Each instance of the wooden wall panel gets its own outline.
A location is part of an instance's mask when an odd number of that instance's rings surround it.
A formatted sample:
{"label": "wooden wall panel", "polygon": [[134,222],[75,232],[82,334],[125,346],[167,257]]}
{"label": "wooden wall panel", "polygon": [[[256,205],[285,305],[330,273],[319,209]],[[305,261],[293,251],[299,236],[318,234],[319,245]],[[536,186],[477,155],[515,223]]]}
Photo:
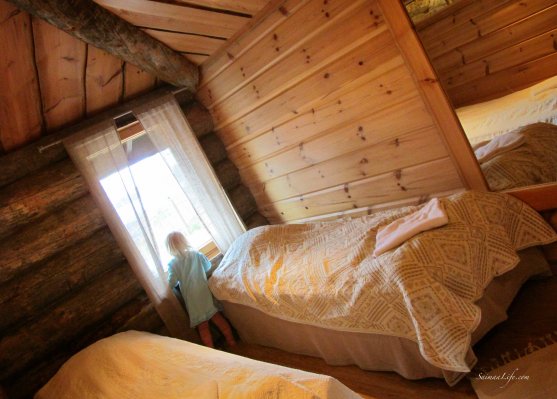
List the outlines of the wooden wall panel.
{"label": "wooden wall panel", "polygon": [[81,119],[85,113],[85,97],[84,74],[86,59],[86,44],[42,20],[33,18],[33,29],[35,40],[34,44],[35,57],[41,89],[43,113],[47,131],[53,131],[62,127],[72,121]]}
{"label": "wooden wall panel", "polygon": [[8,151],[16,148],[41,135],[43,120],[41,109],[41,101],[36,68],[33,59],[33,34],[30,15],[19,10],[4,0],[0,0],[0,77],[0,138],[1,150]]}
{"label": "wooden wall panel", "polygon": [[[0,153],[14,150],[46,134],[59,130],[103,109],[119,104],[123,100],[154,89],[156,85],[155,78],[132,65],[123,64],[120,60],[80,41],[50,25],[19,10],[4,0],[0,0],[0,71],[2,77],[0,81]],[[208,57],[204,55],[187,55],[191,57],[201,57],[195,62],[201,62]]]}
{"label": "wooden wall panel", "polygon": [[227,38],[231,36],[247,22],[247,17],[222,13],[208,12],[201,9],[190,7],[185,7],[175,4],[154,1],[132,0],[95,0],[95,2],[136,26],[155,29]]}
{"label": "wooden wall panel", "polygon": [[268,0],[177,0],[181,3],[192,4],[200,6],[231,11],[244,14],[254,14],[265,6]]}
{"label": "wooden wall panel", "polygon": [[[238,166],[242,179],[255,196],[259,210],[274,223],[287,222],[363,209],[424,199],[428,194],[450,192],[483,183],[482,175],[475,181],[462,172],[452,151],[462,142],[463,158],[474,159],[457,120],[432,72],[418,63],[428,61],[425,56],[411,58],[412,51],[421,51],[419,43],[406,39],[413,32],[401,5],[394,8],[381,1],[310,0],[283,3],[289,7],[289,13],[270,12],[252,28],[202,64],[202,80],[198,97],[214,116],[217,133],[224,143],[230,158]],[[452,136],[462,135],[461,142],[444,136],[447,128]],[[439,105],[439,112],[432,112],[432,104]]]}
{"label": "wooden wall panel", "polygon": [[124,85],[123,100],[127,100],[152,90],[156,83],[156,78],[152,75],[133,65],[125,62],[124,67]]}
{"label": "wooden wall panel", "polygon": [[417,24],[416,29],[444,87],[455,107],[468,105],[503,96],[532,85],[555,75],[555,55],[557,51],[557,4],[552,0],[500,0],[488,2],[480,0],[464,0],[448,8],[437,17]]}
{"label": "wooden wall panel", "polygon": [[86,104],[87,114],[91,115],[120,102],[123,94],[123,72],[124,62],[110,54],[93,46],[89,46],[87,56],[86,81]]}

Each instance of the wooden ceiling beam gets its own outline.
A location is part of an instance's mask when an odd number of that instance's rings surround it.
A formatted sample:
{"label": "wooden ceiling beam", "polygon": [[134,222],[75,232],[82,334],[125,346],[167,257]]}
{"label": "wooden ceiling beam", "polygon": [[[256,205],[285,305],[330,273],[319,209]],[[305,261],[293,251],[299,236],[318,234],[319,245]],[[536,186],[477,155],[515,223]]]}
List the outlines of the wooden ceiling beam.
{"label": "wooden ceiling beam", "polygon": [[14,5],[44,20],[70,34],[94,46],[104,50],[144,70],[177,87],[183,87],[195,93],[199,78],[198,67],[181,55],[134,26],[103,8],[90,0],[70,0],[66,1],[52,0],[9,0]]}

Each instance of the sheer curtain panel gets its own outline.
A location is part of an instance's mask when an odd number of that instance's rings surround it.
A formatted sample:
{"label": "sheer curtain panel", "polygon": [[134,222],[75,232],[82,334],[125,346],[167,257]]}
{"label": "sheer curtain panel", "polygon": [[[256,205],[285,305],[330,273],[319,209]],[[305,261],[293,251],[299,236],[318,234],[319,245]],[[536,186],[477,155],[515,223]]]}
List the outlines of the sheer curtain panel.
{"label": "sheer curtain panel", "polygon": [[[152,303],[171,334],[176,337],[193,341],[198,341],[197,335],[190,329],[187,315],[167,284],[165,271],[160,259],[160,254],[155,243],[156,239],[161,239],[154,236],[150,223],[150,218],[143,205],[143,199],[136,185],[136,178],[128,161],[125,149],[121,141],[112,119],[85,128],[79,133],[64,140],[64,144],[70,156],[86,180],[93,196],[100,207],[111,230],[137,278],[145,290]],[[119,197],[118,207],[112,202],[109,195]],[[107,181],[110,177],[110,193],[102,183]],[[116,291],[119,287],[113,287]]]}
{"label": "sheer curtain panel", "polygon": [[183,114],[173,95],[167,95],[133,110],[134,114],[142,124],[157,150],[162,156],[171,171],[221,252],[225,253],[234,240],[245,231],[245,227],[230,203],[218,179],[189,124]]}

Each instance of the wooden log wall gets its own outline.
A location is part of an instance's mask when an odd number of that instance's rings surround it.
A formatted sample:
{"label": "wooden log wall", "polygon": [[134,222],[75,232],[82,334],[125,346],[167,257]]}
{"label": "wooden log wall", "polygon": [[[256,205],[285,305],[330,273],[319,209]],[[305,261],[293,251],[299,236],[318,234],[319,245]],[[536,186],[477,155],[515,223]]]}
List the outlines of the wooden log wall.
{"label": "wooden log wall", "polygon": [[278,8],[201,65],[202,81],[197,97],[213,114],[216,132],[224,143],[230,159],[239,169],[243,181],[254,195],[260,212],[273,223],[297,221],[325,215],[370,212],[381,207],[416,203],[430,196],[470,187],[483,188],[484,184],[460,127],[415,37],[402,5],[397,2],[356,0],[286,0]]}
{"label": "wooden log wall", "polygon": [[[38,148],[52,143],[66,133],[62,131],[0,158],[0,311],[0,382],[12,399],[29,397],[54,374],[64,361],[90,343],[119,331],[134,329],[164,333],[163,324],[129,267],[86,187],[84,180],[59,143],[39,153]],[[228,159],[221,141],[214,133],[211,116],[206,109],[186,95],[182,100],[182,107],[232,202],[249,228],[268,223],[257,211],[253,197],[242,184],[237,169]]]}
{"label": "wooden log wall", "polygon": [[[87,188],[83,179],[70,160],[62,152],[59,159],[47,159],[35,171],[24,155],[15,152],[0,158],[0,173],[3,177],[0,189],[0,342],[0,383],[6,390],[11,399],[28,398],[54,374],[63,362],[76,352],[94,341],[119,331],[134,328],[154,332],[160,331],[163,324],[125,260]],[[10,173],[14,159],[26,166],[26,173],[13,177]],[[31,149],[38,154],[37,145],[32,145]]]}
{"label": "wooden log wall", "polygon": [[416,24],[416,29],[448,95],[456,108],[500,97],[535,84],[556,75],[557,67],[557,3],[553,0],[461,0],[436,15]]}
{"label": "wooden log wall", "polygon": [[0,1],[0,76],[0,154],[19,148],[43,135],[48,134],[144,92],[154,89],[157,79],[138,68],[81,41],[39,19],[32,17],[4,0]]}

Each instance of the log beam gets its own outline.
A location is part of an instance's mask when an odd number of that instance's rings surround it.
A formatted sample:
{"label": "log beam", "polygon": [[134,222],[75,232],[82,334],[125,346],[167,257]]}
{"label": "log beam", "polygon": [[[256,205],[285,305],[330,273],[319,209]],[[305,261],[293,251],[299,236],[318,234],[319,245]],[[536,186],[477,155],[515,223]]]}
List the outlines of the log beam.
{"label": "log beam", "polygon": [[241,180],[240,175],[236,167],[229,159],[225,159],[225,160],[213,165],[213,167],[220,182],[225,190],[230,190],[236,187],[241,184]]}
{"label": "log beam", "polygon": [[70,160],[67,159],[54,164],[38,173],[29,175],[3,188],[0,192],[0,237],[20,225],[32,222],[72,201],[84,196],[88,191],[86,183],[77,169]]}
{"label": "log beam", "polygon": [[199,78],[198,67],[181,55],[126,21],[118,17],[90,0],[73,0],[69,1],[49,0],[8,0],[13,4],[29,13],[42,19],[62,30],[94,46],[104,50],[178,87],[184,87],[193,92],[196,91]]}
{"label": "log beam", "polygon": [[0,241],[0,283],[4,283],[19,274],[24,272],[34,264],[65,249],[71,245],[89,236],[94,232],[105,226],[105,222],[99,209],[94,202],[91,196],[87,195],[71,203],[61,210],[48,215],[36,223],[27,225],[20,229],[7,240]]}
{"label": "log beam", "polygon": [[198,102],[194,100],[194,102],[186,104],[181,105],[181,107],[187,119],[187,120],[198,139],[203,137],[212,132],[214,127],[213,123],[213,119],[211,115],[207,109]]}
{"label": "log beam", "polygon": [[252,194],[247,187],[243,185],[240,185],[235,188],[231,190],[227,193],[231,202],[239,216],[245,221],[257,211],[256,204]]}
{"label": "log beam", "polygon": [[228,157],[225,147],[223,143],[218,137],[215,133],[211,133],[199,139],[200,144],[208,159],[211,164],[214,165],[224,160]]}
{"label": "log beam", "polygon": [[86,239],[77,243],[66,250],[52,256],[28,273],[7,282],[0,291],[0,331],[4,331],[14,325],[28,320],[44,312],[44,306],[48,303],[54,303],[78,290],[103,273],[108,271],[124,261],[124,257],[108,228],[103,228]]}

